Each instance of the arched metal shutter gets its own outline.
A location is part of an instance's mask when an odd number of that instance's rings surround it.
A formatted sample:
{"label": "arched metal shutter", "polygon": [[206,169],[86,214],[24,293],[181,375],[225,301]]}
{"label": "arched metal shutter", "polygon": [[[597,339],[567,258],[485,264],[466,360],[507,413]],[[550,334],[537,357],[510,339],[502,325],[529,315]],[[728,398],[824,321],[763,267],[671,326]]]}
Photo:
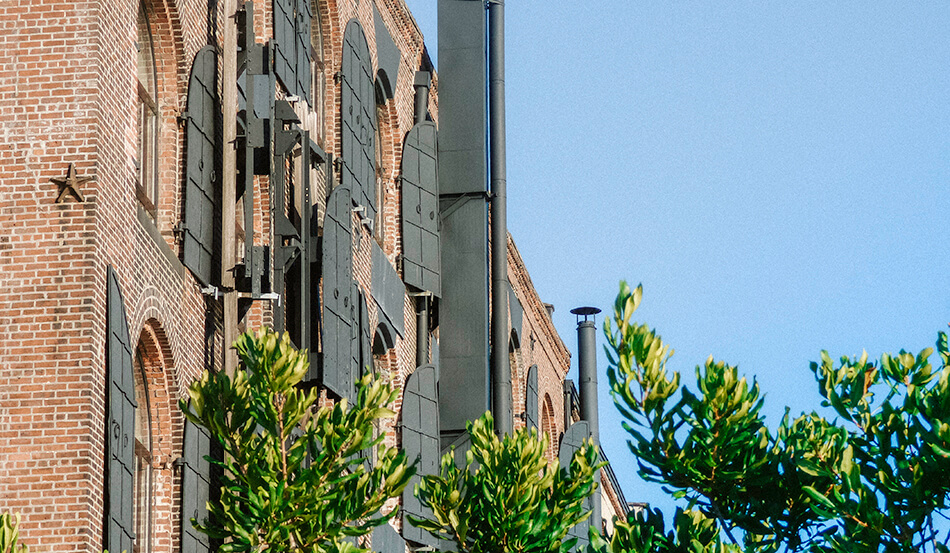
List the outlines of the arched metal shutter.
{"label": "arched metal shutter", "polygon": [[323,272],[323,312],[322,345],[323,349],[322,372],[322,384],[340,397],[347,397],[355,381],[355,375],[351,375],[352,353],[352,332],[356,323],[353,316],[352,242],[350,200],[351,193],[347,187],[336,187],[328,198],[324,226],[322,260]]}
{"label": "arched metal shutter", "polygon": [[351,19],[345,28],[341,77],[341,89],[342,153],[343,167],[342,184],[350,187],[354,204],[366,206],[365,216],[371,220],[375,219],[376,212],[375,197],[375,151],[376,117],[374,83],[370,53],[363,30],[356,19]]}
{"label": "arched metal shutter", "polygon": [[[581,448],[583,444],[583,440],[590,438],[590,429],[587,421],[579,421],[572,424],[564,434],[561,441],[559,452],[559,463],[562,468],[569,468],[571,460],[575,452]],[[588,533],[589,523],[588,519],[571,528],[568,534],[567,538],[575,537],[578,538],[577,546],[585,546],[589,541]],[[584,501],[584,510],[591,510],[590,497]]]}
{"label": "arched metal shutter", "polygon": [[133,522],[134,458],[134,419],[136,407],[132,352],[124,303],[117,277],[112,267],[107,266],[107,330],[106,352],[107,404],[105,497],[106,525],[105,547],[110,551],[133,551],[134,528]]}
{"label": "arched metal shutter", "polygon": [[528,369],[525,403],[525,422],[528,429],[538,427],[538,369],[537,365],[533,365]]}
{"label": "arched metal shutter", "polygon": [[439,222],[439,191],[437,169],[437,133],[435,123],[427,121],[416,125],[407,133],[402,160],[402,199],[404,259],[403,276],[405,283],[436,295],[441,296],[441,265]]}
{"label": "arched metal shutter", "polygon": [[218,276],[213,263],[219,256],[218,248],[214,247],[215,223],[221,176],[220,168],[216,167],[222,138],[219,127],[220,108],[216,91],[216,54],[213,46],[205,46],[196,54],[191,71],[188,93],[186,125],[186,172],[182,228],[182,261],[203,284],[210,284]]}
{"label": "arched metal shutter", "polygon": [[296,94],[307,101],[308,105],[313,106],[311,94],[312,83],[311,56],[311,22],[312,16],[310,6],[310,0],[296,0],[296,28],[295,32],[296,48]]}
{"label": "arched metal shutter", "polygon": [[418,367],[408,378],[405,386],[402,407],[402,444],[409,462],[418,461],[416,474],[412,477],[403,494],[403,537],[408,540],[425,545],[436,547],[440,545],[439,541],[429,533],[412,525],[407,518],[407,514],[418,517],[431,516],[412,491],[425,475],[438,475],[440,459],[440,437],[438,399],[436,372],[434,365],[429,364]]}
{"label": "arched metal shutter", "polygon": [[296,54],[296,18],[295,11],[297,0],[273,0],[273,19],[274,33],[273,44],[274,72],[287,90],[289,94],[296,94],[297,81],[296,72],[297,59]]}
{"label": "arched metal shutter", "polygon": [[211,490],[211,463],[204,458],[210,455],[210,438],[205,430],[186,419],[184,430],[184,438],[182,476],[181,525],[181,553],[208,553],[210,549],[209,537],[205,534],[197,531],[191,521],[192,517],[199,522],[204,522],[208,515],[207,504]]}

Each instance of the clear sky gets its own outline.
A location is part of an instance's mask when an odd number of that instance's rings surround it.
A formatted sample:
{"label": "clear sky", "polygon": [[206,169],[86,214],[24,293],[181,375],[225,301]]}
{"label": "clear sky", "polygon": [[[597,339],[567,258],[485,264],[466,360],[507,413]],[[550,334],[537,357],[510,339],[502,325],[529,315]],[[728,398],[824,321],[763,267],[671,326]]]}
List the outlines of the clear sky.
{"label": "clear sky", "polygon": [[[646,2],[623,0],[584,2],[506,2],[508,224],[542,300],[556,305],[555,324],[571,351],[577,351],[573,307],[593,304],[609,314],[620,278],[644,285],[644,301],[635,318],[656,328],[676,351],[671,364],[692,384],[694,367],[711,354],[756,377],[767,396],[767,418],[774,429],[787,404],[794,414],[819,408],[820,399],[808,365],[825,348],[834,356],[928,348],[950,318],[950,2]],[[606,359],[601,353],[601,438],[628,499],[669,506],[658,489],[640,482],[615,410],[606,393]],[[436,61],[436,0],[409,0]]]}

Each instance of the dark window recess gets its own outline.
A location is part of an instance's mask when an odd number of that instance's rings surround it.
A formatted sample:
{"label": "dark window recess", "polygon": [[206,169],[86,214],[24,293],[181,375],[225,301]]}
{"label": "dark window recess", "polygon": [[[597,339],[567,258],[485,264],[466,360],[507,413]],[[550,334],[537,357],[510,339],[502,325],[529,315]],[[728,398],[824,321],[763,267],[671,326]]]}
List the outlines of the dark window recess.
{"label": "dark window recess", "polygon": [[[355,375],[351,373],[353,328],[357,323],[353,316],[352,239],[350,202],[351,192],[347,187],[341,186],[334,189],[328,197],[322,242],[323,289],[322,370],[319,377],[323,385],[339,397],[347,397],[355,381]],[[315,377],[312,365],[310,379]]]}
{"label": "dark window recess", "polygon": [[528,429],[538,427],[538,365],[533,365],[528,369],[525,403],[525,424]]}
{"label": "dark window recess", "polygon": [[[561,467],[569,470],[571,460],[575,452],[583,446],[583,441],[590,438],[590,429],[587,421],[579,421],[572,424],[562,436],[559,451],[559,463]],[[577,545],[583,546],[589,543],[588,529],[589,525],[588,519],[572,527],[568,533],[567,538],[576,537],[578,540]],[[589,497],[585,500],[583,508],[586,511],[591,509],[591,498]]]}
{"label": "dark window recess", "polygon": [[201,283],[207,285],[217,281],[219,275],[220,253],[220,238],[214,230],[220,226],[215,224],[219,219],[221,171],[219,165],[222,137],[220,125],[220,106],[216,92],[216,54],[213,46],[205,46],[195,55],[189,83],[186,118],[186,170],[183,215],[180,225],[182,245],[181,253],[183,262]]}
{"label": "dark window recess", "polygon": [[376,108],[374,83],[369,48],[363,31],[357,20],[352,19],[345,28],[341,77],[342,160],[343,164],[342,183],[351,189],[353,203],[364,207],[364,220],[374,221],[376,216],[375,191],[376,182],[375,163]]}
{"label": "dark window recess", "polygon": [[112,267],[107,266],[107,333],[106,350],[107,400],[105,499],[105,527],[104,548],[113,551],[133,551],[134,529],[133,513],[134,471],[134,416],[136,407],[132,352],[124,303],[116,274]]}
{"label": "dark window recess", "polygon": [[194,527],[192,519],[204,524],[208,516],[207,503],[212,498],[215,479],[212,472],[212,464],[205,458],[212,455],[211,440],[206,430],[186,419],[184,430],[184,442],[182,463],[181,536],[181,553],[209,553],[212,548],[208,535],[197,531]]}
{"label": "dark window recess", "polygon": [[402,200],[404,257],[403,266],[403,279],[406,284],[421,290],[430,292],[437,296],[441,296],[441,266],[439,220],[439,191],[437,169],[437,134],[435,124],[430,121],[416,124],[407,134],[402,159]]}
{"label": "dark window recess", "polygon": [[402,445],[410,462],[418,462],[416,474],[412,477],[403,494],[403,538],[419,544],[436,547],[440,545],[439,541],[429,533],[410,524],[407,515],[431,518],[431,514],[412,493],[414,488],[424,476],[438,474],[440,459],[440,438],[438,396],[438,388],[435,365],[429,364],[418,367],[408,378],[405,386],[402,407]]}
{"label": "dark window recess", "polygon": [[364,294],[360,293],[359,331],[359,375],[364,375],[368,372],[376,373],[372,348],[372,330],[369,318],[366,298]]}
{"label": "dark window recess", "polygon": [[311,13],[309,4],[310,0],[273,0],[274,37],[273,41],[274,71],[289,95],[297,95],[311,104],[311,55],[310,51]]}

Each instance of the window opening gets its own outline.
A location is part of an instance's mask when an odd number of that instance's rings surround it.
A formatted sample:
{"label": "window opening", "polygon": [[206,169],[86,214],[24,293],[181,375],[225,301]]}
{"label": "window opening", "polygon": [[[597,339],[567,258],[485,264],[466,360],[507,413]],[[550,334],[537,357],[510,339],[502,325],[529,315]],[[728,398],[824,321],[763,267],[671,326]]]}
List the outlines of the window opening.
{"label": "window opening", "polygon": [[311,60],[312,68],[311,72],[312,84],[312,109],[317,115],[317,129],[311,131],[317,135],[319,145],[323,146],[324,136],[324,118],[325,96],[324,86],[325,80],[323,55],[324,39],[322,25],[322,16],[318,0],[313,0],[311,4]]}
{"label": "window opening", "polygon": [[378,78],[375,84],[375,103],[376,115],[375,138],[375,177],[376,181],[375,192],[376,214],[374,223],[375,235],[378,243],[383,246],[385,238],[384,212],[385,200],[385,177],[386,169],[383,163],[383,122],[385,118],[385,107],[386,97]]}
{"label": "window opening", "polygon": [[136,169],[136,194],[145,209],[154,218],[156,214],[158,202],[158,131],[157,78],[154,43],[148,8],[144,2],[139,2],[137,33],[137,107],[138,125]]}
{"label": "window opening", "polygon": [[135,422],[135,442],[134,447],[135,467],[133,501],[134,508],[133,519],[135,534],[132,553],[150,553],[151,549],[150,535],[152,519],[152,442],[151,422],[146,363],[143,353],[143,347],[141,343],[136,349],[134,369],[136,403]]}

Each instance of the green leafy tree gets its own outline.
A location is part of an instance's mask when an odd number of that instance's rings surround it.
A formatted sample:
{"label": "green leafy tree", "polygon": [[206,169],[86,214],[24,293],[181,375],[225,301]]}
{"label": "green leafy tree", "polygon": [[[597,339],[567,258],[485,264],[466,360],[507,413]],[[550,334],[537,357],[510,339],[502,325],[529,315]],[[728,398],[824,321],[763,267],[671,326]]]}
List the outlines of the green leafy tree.
{"label": "green leafy tree", "polygon": [[9,512],[0,514],[0,553],[28,553],[28,547],[24,544],[19,544],[19,528],[21,517],[19,513],[14,514]]}
{"label": "green leafy tree", "polygon": [[[331,406],[318,407],[318,392],[297,387],[307,371],[307,355],[295,349],[286,334],[280,336],[266,328],[255,334],[243,334],[234,344],[243,366],[231,379],[223,372],[205,372],[187,391],[191,402],[179,402],[187,418],[207,429],[223,448],[225,461],[217,462],[223,469],[220,501],[210,502],[208,522],[196,521],[196,528],[223,542],[220,551],[343,552],[359,550],[348,537],[364,535],[393,515],[381,516],[379,511],[387,500],[399,496],[415,470],[407,465],[405,455],[381,444],[382,437],[374,437],[374,421],[395,415],[388,407],[396,396],[388,385],[367,375],[360,381],[357,403],[350,408],[345,399]],[[376,447],[376,463],[365,462]]]}
{"label": "green leafy tree", "polygon": [[549,464],[545,456],[547,438],[538,436],[537,430],[520,429],[501,439],[493,432],[493,417],[488,413],[467,425],[472,447],[466,453],[465,467],[457,466],[453,451],[443,456],[439,476],[425,476],[414,492],[432,511],[433,519],[409,518],[413,524],[451,543],[458,553],[536,553],[567,552],[575,546],[576,538],[564,540],[570,528],[585,520],[591,513],[584,508],[584,502],[595,490],[594,474],[599,468],[597,448],[588,442],[573,455],[569,471]]}
{"label": "green leafy tree", "polygon": [[[642,298],[642,288],[621,283],[612,320],[605,321],[611,393],[625,421],[629,447],[637,458],[642,477],[661,484],[686,505],[686,511],[675,516],[674,531],[666,534],[657,512],[621,521],[610,545],[613,551],[721,551],[723,534],[727,543],[746,551],[828,551],[947,552],[948,534],[938,531],[940,519],[946,520],[950,485],[950,364],[946,333],[938,333],[939,369],[930,365],[931,348],[916,355],[903,351],[896,355],[883,354],[878,362],[869,361],[867,354],[834,362],[824,351],[819,362],[810,364],[825,406],[830,406],[839,417],[830,421],[813,412],[791,419],[787,412],[776,432],[769,431],[761,412],[764,401],[757,383],[740,375],[737,368],[711,358],[696,369],[695,390],[681,384],[681,376],[665,367],[673,352],[653,329],[630,321]],[[715,537],[692,544],[679,538],[689,526],[696,535]],[[710,523],[717,529],[711,534],[704,532]]]}

